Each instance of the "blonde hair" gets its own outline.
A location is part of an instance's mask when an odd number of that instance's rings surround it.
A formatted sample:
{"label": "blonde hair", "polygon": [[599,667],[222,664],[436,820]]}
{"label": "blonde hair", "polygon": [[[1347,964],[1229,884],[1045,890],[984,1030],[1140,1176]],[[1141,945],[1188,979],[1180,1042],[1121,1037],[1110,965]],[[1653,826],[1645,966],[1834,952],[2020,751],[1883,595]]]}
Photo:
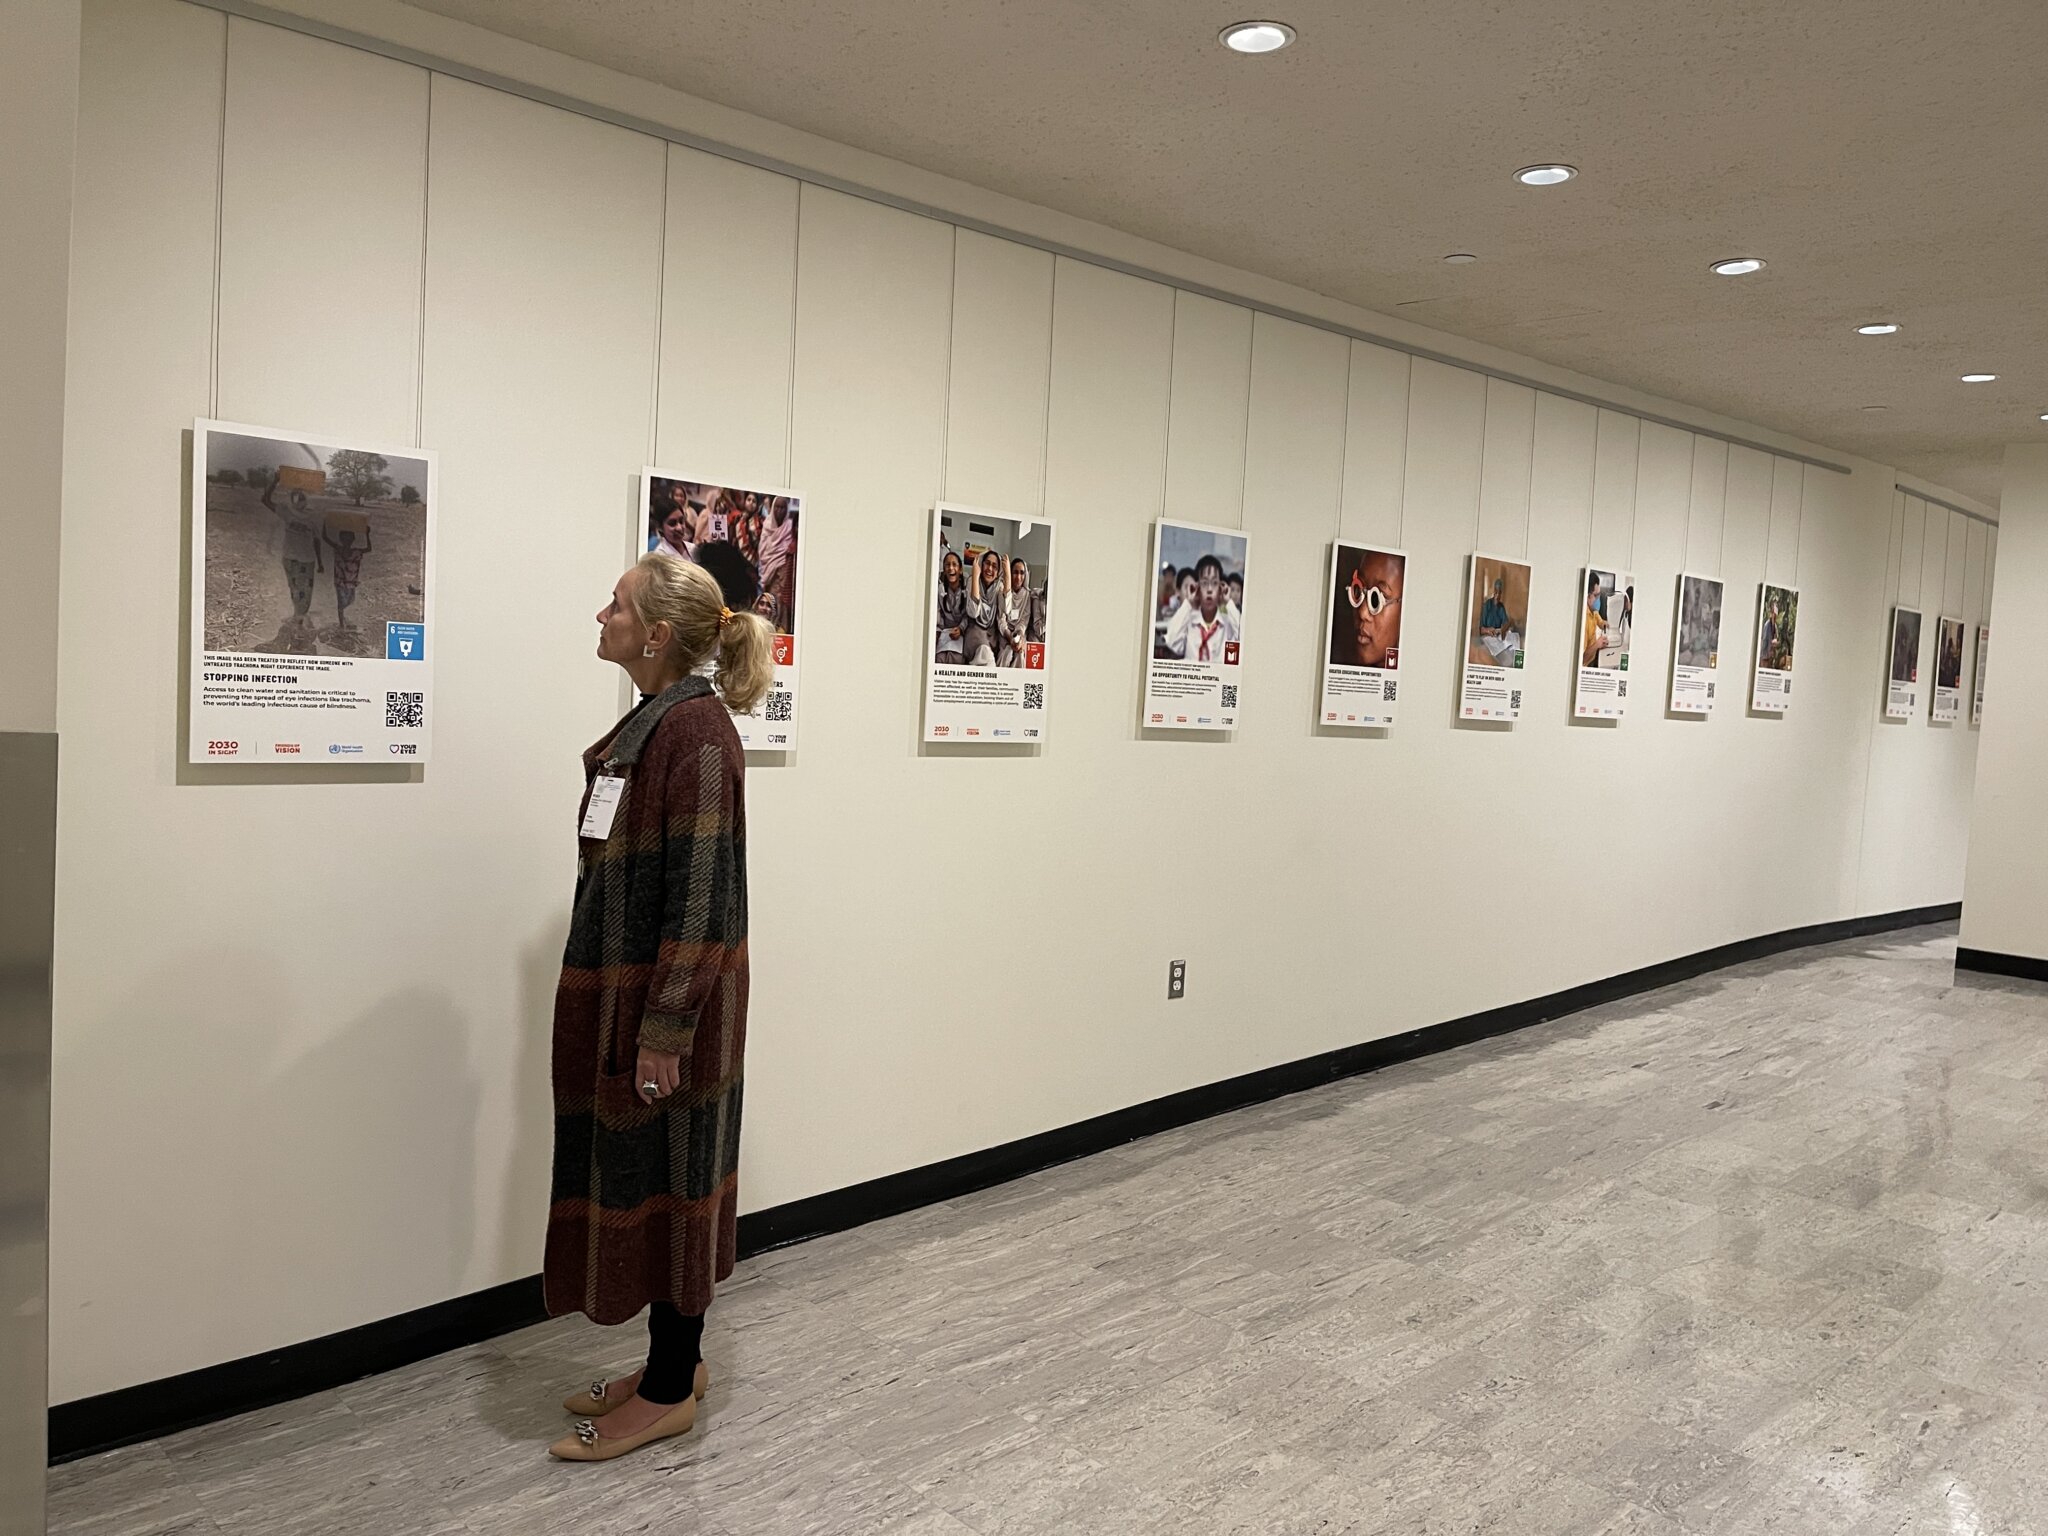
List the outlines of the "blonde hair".
{"label": "blonde hair", "polygon": [[695,671],[707,657],[716,656],[715,685],[728,707],[739,714],[753,713],[767,693],[774,677],[773,629],[761,615],[727,610],[717,581],[700,566],[658,551],[645,556],[635,565],[641,579],[634,585],[633,606],[646,626],[666,621],[671,631],[670,648],[689,671]]}

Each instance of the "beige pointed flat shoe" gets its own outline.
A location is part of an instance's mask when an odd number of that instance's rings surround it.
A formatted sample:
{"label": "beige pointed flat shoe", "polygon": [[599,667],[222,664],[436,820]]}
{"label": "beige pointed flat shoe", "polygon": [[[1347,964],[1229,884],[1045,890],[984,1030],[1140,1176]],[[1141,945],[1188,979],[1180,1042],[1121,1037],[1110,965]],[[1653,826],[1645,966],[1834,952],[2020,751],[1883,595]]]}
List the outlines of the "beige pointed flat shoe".
{"label": "beige pointed flat shoe", "polygon": [[[616,1380],[598,1379],[584,1392],[573,1395],[563,1400],[562,1406],[565,1411],[580,1418],[600,1418],[632,1397],[644,1373],[644,1368]],[[693,1377],[693,1396],[701,1401],[708,1389],[708,1365],[700,1360]]]}
{"label": "beige pointed flat shoe", "polygon": [[686,1434],[694,1426],[697,1403],[693,1396],[687,1398],[646,1429],[636,1435],[614,1438],[600,1436],[597,1421],[588,1419],[579,1422],[572,1433],[549,1447],[549,1454],[557,1459],[576,1462],[599,1462],[619,1458],[652,1443]]}

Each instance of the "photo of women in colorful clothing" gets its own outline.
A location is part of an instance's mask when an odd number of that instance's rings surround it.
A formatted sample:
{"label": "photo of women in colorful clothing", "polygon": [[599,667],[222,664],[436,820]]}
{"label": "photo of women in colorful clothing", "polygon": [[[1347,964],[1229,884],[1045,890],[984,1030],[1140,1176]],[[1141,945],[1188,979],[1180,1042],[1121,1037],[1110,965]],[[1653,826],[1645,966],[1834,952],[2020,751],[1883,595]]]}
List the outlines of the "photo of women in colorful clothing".
{"label": "photo of women in colorful clothing", "polygon": [[786,491],[729,487],[677,477],[650,468],[643,477],[646,500],[646,551],[668,553],[704,567],[718,580],[729,608],[755,612],[768,620],[777,635],[791,637],[777,649],[778,663],[790,665],[797,628],[798,568],[801,498]]}
{"label": "photo of women in colorful clothing", "polygon": [[425,460],[336,446],[219,430],[204,433],[205,564],[202,624],[206,651],[383,657],[387,623],[420,624],[425,620],[428,468]]}

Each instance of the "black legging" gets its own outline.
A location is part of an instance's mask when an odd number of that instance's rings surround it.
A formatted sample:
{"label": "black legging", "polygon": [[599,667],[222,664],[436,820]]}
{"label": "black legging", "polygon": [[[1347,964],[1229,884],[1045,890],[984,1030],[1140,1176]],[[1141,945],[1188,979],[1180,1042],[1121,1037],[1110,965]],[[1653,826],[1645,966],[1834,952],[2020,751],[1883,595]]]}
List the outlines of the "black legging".
{"label": "black legging", "polygon": [[702,1315],[685,1315],[668,1302],[655,1301],[650,1308],[649,1321],[650,1348],[646,1367],[637,1394],[645,1401],[661,1405],[676,1405],[692,1393],[696,1369],[701,1360]]}

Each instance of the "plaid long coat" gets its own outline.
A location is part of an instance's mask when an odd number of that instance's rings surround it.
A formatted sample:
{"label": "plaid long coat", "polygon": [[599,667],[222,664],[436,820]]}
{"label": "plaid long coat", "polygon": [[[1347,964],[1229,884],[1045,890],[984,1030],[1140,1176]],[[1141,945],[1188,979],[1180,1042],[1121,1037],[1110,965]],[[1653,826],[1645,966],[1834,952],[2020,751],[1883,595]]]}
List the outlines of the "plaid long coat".
{"label": "plaid long coat", "polygon": [[[552,1069],[556,1147],[543,1281],[550,1314],[582,1311],[601,1325],[626,1322],[652,1301],[666,1300],[686,1314],[701,1314],[735,1263],[736,1193],[748,976],[743,750],[725,709],[705,679],[693,676],[648,699],[584,755],[586,790],[601,772],[628,780],[607,840],[581,839],[578,884],[554,1016]],[[636,1052],[641,1044],[681,1054],[681,1087],[675,1096],[646,1105],[637,1092]]]}

